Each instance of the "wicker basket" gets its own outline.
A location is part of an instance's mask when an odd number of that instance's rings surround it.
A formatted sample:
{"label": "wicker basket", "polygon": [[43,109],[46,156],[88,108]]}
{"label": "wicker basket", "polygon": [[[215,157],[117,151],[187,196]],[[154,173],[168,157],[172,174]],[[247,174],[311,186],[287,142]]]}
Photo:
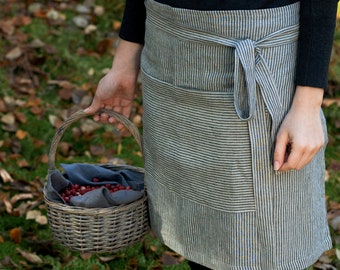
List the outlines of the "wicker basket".
{"label": "wicker basket", "polygon": [[[142,198],[129,204],[105,208],[87,208],[71,206],[64,204],[51,201],[46,197],[46,187],[44,190],[44,200],[46,205],[49,224],[53,235],[53,239],[59,242],[63,245],[77,251],[89,253],[115,252],[121,249],[131,245],[141,240],[149,229],[146,192]],[[65,121],[57,131],[52,140],[49,155],[49,163],[48,165],[49,173],[56,170],[55,163],[55,155],[58,144],[66,128],[79,119],[88,116],[83,110],[77,112]],[[127,127],[134,137],[141,150],[142,148],[141,138],[137,128],[125,117],[115,112],[102,109],[99,113],[106,113],[116,119]],[[108,169],[127,169],[145,173],[144,169],[137,167],[126,165],[103,164],[102,166]]]}

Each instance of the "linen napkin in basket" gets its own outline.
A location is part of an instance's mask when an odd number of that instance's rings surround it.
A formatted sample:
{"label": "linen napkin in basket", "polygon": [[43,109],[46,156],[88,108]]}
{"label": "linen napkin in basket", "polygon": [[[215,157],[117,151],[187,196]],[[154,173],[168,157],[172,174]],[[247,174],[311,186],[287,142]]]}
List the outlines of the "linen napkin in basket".
{"label": "linen napkin in basket", "polygon": [[[70,201],[71,205],[90,208],[98,208],[115,206],[132,202],[142,197],[144,193],[144,174],[140,172],[125,169],[111,170],[98,165],[74,163],[72,164],[61,164],[64,170],[63,175],[59,170],[49,171],[48,180],[46,186],[46,195],[48,199],[54,202],[58,202],[65,203],[59,192],[73,184],[95,186],[109,184],[121,184],[124,186],[130,186],[132,190],[122,190],[112,193],[105,187],[99,188],[88,192],[80,196],[73,196]],[[98,178],[98,182],[93,181],[94,178]]]}

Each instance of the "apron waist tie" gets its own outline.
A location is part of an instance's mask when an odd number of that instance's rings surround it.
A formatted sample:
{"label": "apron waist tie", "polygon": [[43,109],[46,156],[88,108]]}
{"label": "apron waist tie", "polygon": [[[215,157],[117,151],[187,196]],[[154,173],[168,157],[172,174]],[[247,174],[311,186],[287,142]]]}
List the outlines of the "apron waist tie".
{"label": "apron waist tie", "polygon": [[253,116],[255,111],[257,98],[257,85],[259,85],[260,92],[270,115],[272,120],[271,138],[273,142],[284,115],[284,111],[276,83],[265,59],[261,53],[263,49],[280,46],[294,42],[298,40],[299,25],[297,24],[283,28],[268,35],[256,41],[249,39],[243,39],[243,40],[215,35],[211,33],[199,31],[195,29],[189,29],[165,19],[156,14],[151,10],[149,10],[150,15],[149,20],[166,32],[184,39],[202,43],[218,44],[235,48],[234,86],[234,104],[236,112],[239,118],[244,121],[249,121]]}

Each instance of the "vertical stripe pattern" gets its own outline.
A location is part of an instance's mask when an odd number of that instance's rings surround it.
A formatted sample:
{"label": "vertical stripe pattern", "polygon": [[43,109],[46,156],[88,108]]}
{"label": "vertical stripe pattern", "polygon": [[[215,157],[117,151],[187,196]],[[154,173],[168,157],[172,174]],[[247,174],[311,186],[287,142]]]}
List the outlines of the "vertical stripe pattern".
{"label": "vertical stripe pattern", "polygon": [[[142,55],[142,69],[143,81],[145,177],[148,193],[152,229],[165,244],[187,258],[214,269],[252,270],[303,269],[312,264],[330,244],[325,212],[323,178],[324,166],[323,149],[308,166],[299,171],[275,174],[272,167],[273,142],[279,125],[289,109],[294,93],[294,78],[299,16],[299,3],[272,9],[236,11],[201,11],[173,8],[150,0],[146,0],[147,14],[145,44]],[[321,115],[326,136],[325,122],[321,111]]]}

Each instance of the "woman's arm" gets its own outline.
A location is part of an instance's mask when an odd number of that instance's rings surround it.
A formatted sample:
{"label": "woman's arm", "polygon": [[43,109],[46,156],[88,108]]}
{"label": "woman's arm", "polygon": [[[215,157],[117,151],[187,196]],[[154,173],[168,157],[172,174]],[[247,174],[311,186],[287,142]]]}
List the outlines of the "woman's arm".
{"label": "woman's arm", "polygon": [[[104,108],[116,111],[128,117],[130,114],[136,87],[140,64],[140,57],[142,48],[141,44],[126,41],[121,39],[119,42],[113,62],[112,67],[108,73],[100,80],[92,103],[85,111],[90,114],[97,112],[100,108]],[[98,121],[107,122],[114,122],[114,118],[109,118],[105,113],[100,116],[95,116],[94,119]]]}
{"label": "woman's arm", "polygon": [[285,171],[300,169],[307,165],[315,155],[323,146],[325,142],[324,134],[320,116],[320,113],[324,90],[327,86],[327,76],[336,20],[337,0],[301,0],[300,21],[300,31],[296,78],[297,86],[291,108],[284,120],[279,130],[277,135],[274,156],[274,170]]}

